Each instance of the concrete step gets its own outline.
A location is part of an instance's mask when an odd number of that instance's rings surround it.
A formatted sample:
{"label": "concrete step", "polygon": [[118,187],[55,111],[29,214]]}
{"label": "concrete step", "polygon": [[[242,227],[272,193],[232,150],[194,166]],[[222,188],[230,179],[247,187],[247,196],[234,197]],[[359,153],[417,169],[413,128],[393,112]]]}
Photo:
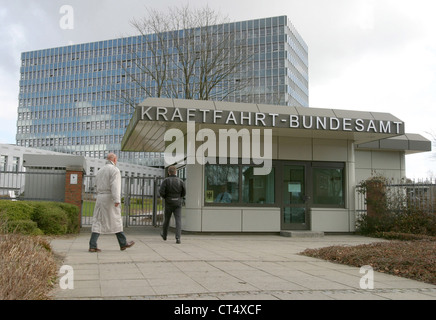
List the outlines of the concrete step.
{"label": "concrete step", "polygon": [[280,230],[280,235],[285,237],[289,237],[308,238],[315,238],[324,237],[324,232],[317,231],[299,230],[282,230],[281,232]]}

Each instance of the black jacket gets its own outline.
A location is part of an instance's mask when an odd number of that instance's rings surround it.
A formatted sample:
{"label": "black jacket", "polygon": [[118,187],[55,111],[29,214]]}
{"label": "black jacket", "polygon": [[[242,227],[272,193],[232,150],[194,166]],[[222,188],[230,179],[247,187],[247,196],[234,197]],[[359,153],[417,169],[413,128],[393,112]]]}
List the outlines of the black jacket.
{"label": "black jacket", "polygon": [[160,187],[159,192],[160,196],[165,199],[165,204],[173,206],[181,206],[183,197],[186,195],[186,190],[184,182],[181,179],[174,175],[170,175],[163,181]]}

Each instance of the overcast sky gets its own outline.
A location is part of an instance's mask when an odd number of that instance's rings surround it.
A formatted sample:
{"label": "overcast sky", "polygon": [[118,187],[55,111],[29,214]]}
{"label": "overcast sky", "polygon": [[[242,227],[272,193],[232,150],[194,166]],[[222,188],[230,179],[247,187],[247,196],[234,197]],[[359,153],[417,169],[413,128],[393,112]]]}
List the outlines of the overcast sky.
{"label": "overcast sky", "polygon": [[[436,0],[213,0],[190,0],[190,7],[209,7],[228,16],[231,21],[238,21],[282,15],[287,15],[309,47],[309,101],[310,107],[387,112],[405,121],[407,133],[418,133],[430,139],[428,132],[436,133]],[[116,38],[136,34],[130,25],[130,20],[146,15],[146,7],[164,10],[170,6],[179,6],[186,2],[171,0],[37,0],[0,0],[0,143],[15,143],[19,82],[20,52],[35,50]],[[407,177],[427,177],[431,171],[436,176],[436,161],[435,152],[406,156]],[[60,12],[62,5],[69,5],[74,11],[73,29],[61,28],[60,23],[65,14]]]}

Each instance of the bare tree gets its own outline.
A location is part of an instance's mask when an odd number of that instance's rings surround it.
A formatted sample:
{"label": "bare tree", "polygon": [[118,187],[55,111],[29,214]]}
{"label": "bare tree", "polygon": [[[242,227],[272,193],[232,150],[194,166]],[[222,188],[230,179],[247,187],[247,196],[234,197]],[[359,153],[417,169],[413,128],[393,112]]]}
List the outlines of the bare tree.
{"label": "bare tree", "polygon": [[[252,77],[247,77],[246,66],[252,56],[245,35],[234,29],[233,25],[224,17],[207,7],[201,9],[191,10],[187,5],[179,8],[170,8],[164,12],[148,9],[146,17],[132,20],[131,25],[141,34],[141,49],[133,53],[136,73],[123,67],[132,84],[146,96],[206,100],[223,100],[231,94],[248,86]],[[132,105],[132,97],[128,93],[132,90],[127,90],[121,94],[124,102]]]}
{"label": "bare tree", "polygon": [[[166,94],[165,87],[168,74],[169,60],[170,52],[168,44],[170,26],[167,17],[161,15],[152,9],[148,10],[149,17],[139,20],[135,19],[131,21],[131,25],[140,33],[142,40],[140,49],[134,52],[135,55],[134,62],[137,68],[140,72],[137,74],[131,73],[127,70],[125,70],[135,84],[149,96],[160,97]],[[151,81],[155,82],[154,86],[146,85]]]}

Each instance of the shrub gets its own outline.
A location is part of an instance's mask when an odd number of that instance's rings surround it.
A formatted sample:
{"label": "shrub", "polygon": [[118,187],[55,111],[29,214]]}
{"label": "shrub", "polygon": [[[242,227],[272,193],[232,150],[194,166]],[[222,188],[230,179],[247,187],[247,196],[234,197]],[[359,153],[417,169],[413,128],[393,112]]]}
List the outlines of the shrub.
{"label": "shrub", "polygon": [[19,233],[25,235],[42,235],[43,231],[42,230],[38,228],[37,223],[29,219],[30,220],[14,220],[5,222],[6,228],[7,228],[6,232],[9,233]]}
{"label": "shrub", "polygon": [[68,229],[68,217],[66,213],[58,206],[52,203],[46,202],[42,202],[37,204],[34,210],[32,218],[36,222],[38,226],[45,234],[58,235],[62,234],[66,234]]}
{"label": "shrub", "polygon": [[7,215],[7,221],[22,220],[30,220],[34,209],[30,202],[16,201],[4,200],[0,200],[0,212],[5,212]]}
{"label": "shrub", "polygon": [[67,233],[78,233],[80,230],[80,223],[79,219],[80,209],[76,206],[71,204],[65,203],[57,203],[58,206],[66,213],[68,221],[67,228]]}
{"label": "shrub", "polygon": [[29,235],[39,235],[44,233],[38,228],[37,223],[31,220],[34,208],[31,203],[27,202],[15,202],[8,200],[0,200],[0,221],[2,225],[2,233],[11,233],[16,232]]}
{"label": "shrub", "polygon": [[405,212],[399,213],[388,212],[377,216],[364,216],[359,219],[357,225],[357,232],[363,235],[373,235],[377,233],[390,232],[416,234],[431,236],[436,236],[436,214],[429,214],[419,211],[410,210]]}
{"label": "shrub", "polygon": [[54,234],[77,233],[80,229],[79,213],[80,211],[78,207],[71,204],[55,202],[19,201],[0,200],[0,212],[3,217],[0,217],[3,222],[3,228],[7,232],[18,232],[24,234],[36,235],[43,234]]}
{"label": "shrub", "polygon": [[423,212],[420,210],[415,209],[413,210],[409,210],[405,212],[396,215],[395,224],[391,231],[405,233],[418,234],[432,236],[436,236],[436,215]]}
{"label": "shrub", "polygon": [[408,234],[418,234],[430,236],[436,236],[436,214],[424,212],[421,208],[415,206],[408,196],[404,188],[394,189],[387,186],[388,180],[381,176],[375,176],[361,183],[361,188],[359,192],[366,194],[367,214],[358,219],[357,224],[357,231],[364,235],[371,235],[389,232]]}

